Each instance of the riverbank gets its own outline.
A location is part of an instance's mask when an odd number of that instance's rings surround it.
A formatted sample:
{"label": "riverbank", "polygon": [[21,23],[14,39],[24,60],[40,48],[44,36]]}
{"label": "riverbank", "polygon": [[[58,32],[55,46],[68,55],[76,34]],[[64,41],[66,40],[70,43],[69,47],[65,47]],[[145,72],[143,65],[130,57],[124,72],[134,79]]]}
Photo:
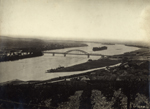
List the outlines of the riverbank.
{"label": "riverbank", "polygon": [[[31,51],[33,52],[29,51],[31,52],[17,52],[19,53],[14,52],[14,54],[12,53],[9,54],[11,55],[6,55],[9,53],[5,54],[0,55],[0,62],[9,61],[13,61],[21,59],[30,58],[41,56],[43,56],[43,53],[40,51]],[[4,51],[3,50],[3,52],[4,52]],[[15,53],[16,53],[16,54],[15,55]],[[13,55],[12,56],[12,54],[13,54]]]}
{"label": "riverbank", "polygon": [[122,62],[119,60],[115,60],[103,59],[99,59],[97,60],[90,60],[87,62],[80,64],[68,67],[60,67],[55,69],[51,69],[47,71],[47,73],[56,72],[66,72],[77,71],[81,71],[97,68],[107,66],[113,65]]}
{"label": "riverbank", "polygon": [[125,44],[125,46],[137,47],[142,48],[149,48],[148,44],[147,46],[137,45]]}

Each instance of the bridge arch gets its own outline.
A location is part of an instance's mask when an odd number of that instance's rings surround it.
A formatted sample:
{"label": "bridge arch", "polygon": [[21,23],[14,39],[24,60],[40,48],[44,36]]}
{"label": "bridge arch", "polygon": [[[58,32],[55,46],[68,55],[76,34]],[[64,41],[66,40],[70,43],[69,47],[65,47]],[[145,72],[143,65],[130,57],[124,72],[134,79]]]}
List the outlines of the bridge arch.
{"label": "bridge arch", "polygon": [[69,50],[64,53],[65,54],[67,54],[74,51],[78,51],[88,55],[89,53],[85,51],[78,49],[72,49],[74,50]]}

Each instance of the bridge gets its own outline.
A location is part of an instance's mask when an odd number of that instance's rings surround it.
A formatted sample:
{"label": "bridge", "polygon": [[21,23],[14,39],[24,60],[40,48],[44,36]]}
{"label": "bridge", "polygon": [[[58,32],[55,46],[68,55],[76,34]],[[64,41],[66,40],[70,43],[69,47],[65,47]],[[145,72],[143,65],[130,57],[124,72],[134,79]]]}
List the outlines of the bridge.
{"label": "bridge", "polygon": [[77,49],[71,49],[73,50],[69,50],[65,52],[51,52],[47,51],[42,53],[51,54],[54,56],[56,55],[54,54],[63,54],[65,58],[67,55],[85,55],[89,58],[91,56],[101,56],[103,58],[107,57],[111,59],[117,59],[118,60],[119,59],[120,60],[126,57],[127,58],[128,58],[132,59],[130,58],[134,59],[139,58],[143,58],[144,56],[145,59],[149,59],[150,57],[149,55],[139,55],[133,54],[135,55],[131,54],[117,55],[111,55],[113,56],[107,55],[97,54],[93,53],[89,53],[83,50]]}
{"label": "bridge", "polygon": [[97,54],[89,53],[83,50],[77,49],[71,49],[73,50],[69,50],[65,52],[44,52],[42,53],[53,54],[51,55],[55,56],[55,54],[63,54],[64,56],[65,58],[66,56],[67,55],[85,55],[89,58],[91,56],[102,56],[103,57],[107,55]]}

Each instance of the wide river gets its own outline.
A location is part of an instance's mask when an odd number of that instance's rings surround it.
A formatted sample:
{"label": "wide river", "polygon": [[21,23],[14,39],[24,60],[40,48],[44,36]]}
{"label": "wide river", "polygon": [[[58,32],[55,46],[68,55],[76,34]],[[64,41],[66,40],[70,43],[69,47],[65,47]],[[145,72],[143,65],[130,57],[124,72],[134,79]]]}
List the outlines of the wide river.
{"label": "wide river", "polygon": [[[93,60],[98,59],[101,57],[99,56],[90,56],[90,58],[86,58],[88,57],[85,55],[79,56],[81,55],[68,55],[65,57],[64,58],[63,54],[55,54],[55,56],[52,56],[52,54],[44,54],[43,56],[31,58],[22,59],[22,60],[13,61],[1,62],[0,65],[0,82],[3,82],[16,79],[27,81],[28,80],[43,80],[50,79],[56,77],[74,74],[77,72],[73,72],[55,73],[45,73],[48,69],[55,68],[60,67],[58,66],[63,66],[65,67],[70,66],[88,61],[88,59],[93,59]],[[83,50],[89,53],[94,53],[98,54],[109,55],[122,54],[126,52],[134,51],[140,49],[136,47],[131,47],[123,45],[115,44],[117,45],[105,45],[109,48],[106,50],[99,51],[93,52],[91,48],[96,47],[105,46],[101,44],[97,43],[86,43],[89,45],[85,47],[78,47],[62,49],[52,50],[50,51],[61,52],[65,52],[69,50],[76,49],[78,49]]]}

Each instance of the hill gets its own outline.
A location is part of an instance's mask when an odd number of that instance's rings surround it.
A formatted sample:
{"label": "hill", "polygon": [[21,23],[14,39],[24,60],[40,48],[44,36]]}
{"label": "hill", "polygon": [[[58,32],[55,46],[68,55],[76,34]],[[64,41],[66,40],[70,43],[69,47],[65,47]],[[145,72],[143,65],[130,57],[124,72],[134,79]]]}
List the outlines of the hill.
{"label": "hill", "polygon": [[0,50],[2,51],[8,49],[20,49],[24,48],[29,49],[33,48],[35,49],[42,50],[40,51],[46,50],[59,49],[71,47],[75,47],[88,46],[85,44],[80,42],[70,41],[71,42],[65,41],[59,41],[51,40],[43,39],[27,38],[15,38],[3,36],[0,36]]}

